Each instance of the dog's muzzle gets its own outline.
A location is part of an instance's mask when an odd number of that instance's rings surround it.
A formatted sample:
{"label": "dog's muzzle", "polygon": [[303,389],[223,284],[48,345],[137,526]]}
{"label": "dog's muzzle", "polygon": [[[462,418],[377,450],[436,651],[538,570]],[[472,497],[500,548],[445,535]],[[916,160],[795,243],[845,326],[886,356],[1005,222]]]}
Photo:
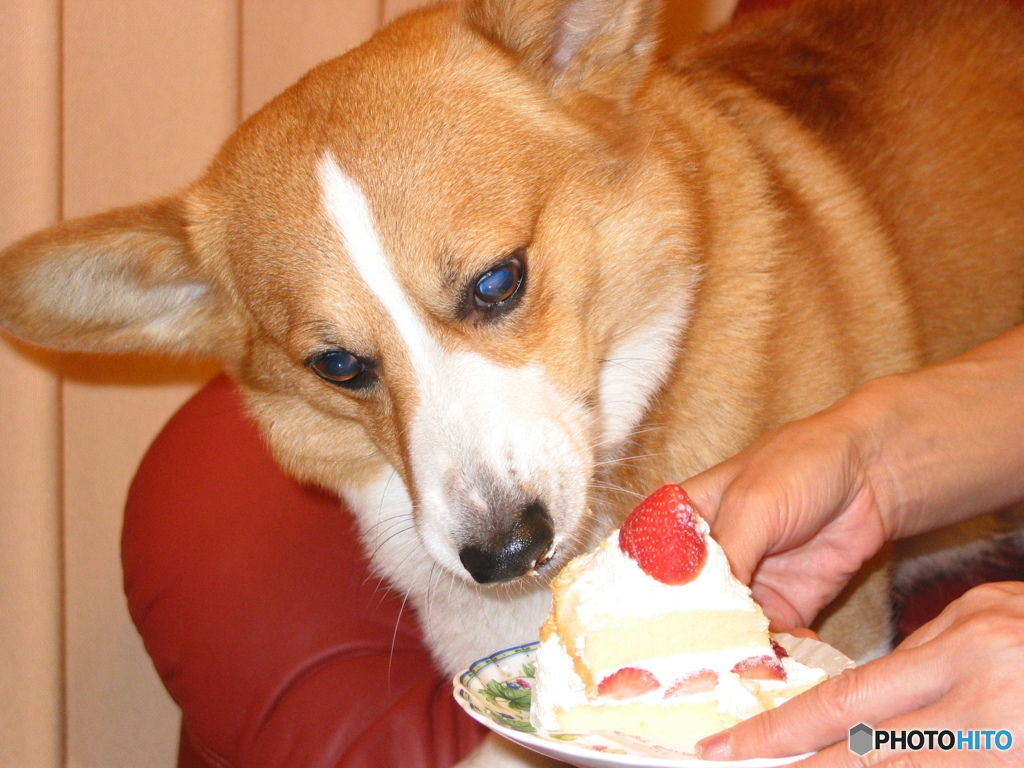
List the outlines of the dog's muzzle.
{"label": "dog's muzzle", "polygon": [[506,530],[497,530],[490,534],[486,540],[464,546],[459,551],[460,561],[476,582],[485,584],[507,581],[530,573],[551,558],[554,531],[551,519],[544,504],[538,500],[531,503],[520,510],[518,515],[513,516],[511,527]]}

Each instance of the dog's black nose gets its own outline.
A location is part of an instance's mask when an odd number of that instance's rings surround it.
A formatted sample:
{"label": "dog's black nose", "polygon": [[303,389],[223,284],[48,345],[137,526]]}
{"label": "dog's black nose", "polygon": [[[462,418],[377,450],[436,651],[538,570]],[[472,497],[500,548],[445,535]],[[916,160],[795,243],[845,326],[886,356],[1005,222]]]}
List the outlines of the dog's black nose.
{"label": "dog's black nose", "polygon": [[483,543],[464,546],[459,553],[462,564],[478,583],[494,583],[513,579],[531,571],[548,552],[553,541],[553,525],[544,505],[541,501],[535,501],[522,509],[509,530],[497,532]]}

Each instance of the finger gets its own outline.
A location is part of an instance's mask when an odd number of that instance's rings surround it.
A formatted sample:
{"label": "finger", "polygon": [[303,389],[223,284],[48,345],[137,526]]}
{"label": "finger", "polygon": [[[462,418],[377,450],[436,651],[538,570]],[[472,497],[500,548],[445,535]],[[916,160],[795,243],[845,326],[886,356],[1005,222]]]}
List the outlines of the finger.
{"label": "finger", "polygon": [[738,759],[782,757],[821,749],[844,738],[852,724],[877,722],[927,706],[944,694],[951,685],[949,664],[935,644],[927,644],[918,648],[896,652],[830,679],[774,709],[742,722],[728,730],[704,740],[698,744],[698,752],[703,759]]}
{"label": "finger", "polygon": [[737,472],[733,469],[734,461],[730,460],[713,467],[681,483],[698,513],[711,524],[715,522],[723,493]]}
{"label": "finger", "polygon": [[[711,527],[713,537],[722,547],[737,578],[746,585],[751,583],[754,571],[767,549],[768,542],[762,534],[767,526],[761,525],[751,525],[748,517],[742,513],[748,509],[760,509],[755,506],[729,503],[730,488],[743,466],[742,454],[685,481],[682,485],[697,511],[706,519]],[[759,514],[762,523],[771,519]],[[735,510],[732,514],[729,509]]]}
{"label": "finger", "polygon": [[955,601],[943,609],[938,616],[925,623],[901,641],[898,647],[899,650],[912,650],[928,643],[941,636],[960,620],[961,611],[957,610]]}
{"label": "finger", "polygon": [[790,632],[791,628],[804,626],[811,621],[804,618],[799,610],[776,590],[769,586],[755,581],[752,587],[752,595],[756,602],[760,605],[766,616],[770,619],[772,631],[781,631]]}
{"label": "finger", "polygon": [[[778,533],[773,529],[782,523],[783,517],[776,513],[771,498],[752,498],[750,493],[743,491],[738,492],[734,483],[724,490],[712,528],[712,536],[721,545],[729,560],[736,578],[748,585],[753,581],[754,573],[764,557],[778,541]],[[756,509],[756,520],[750,514]]]}

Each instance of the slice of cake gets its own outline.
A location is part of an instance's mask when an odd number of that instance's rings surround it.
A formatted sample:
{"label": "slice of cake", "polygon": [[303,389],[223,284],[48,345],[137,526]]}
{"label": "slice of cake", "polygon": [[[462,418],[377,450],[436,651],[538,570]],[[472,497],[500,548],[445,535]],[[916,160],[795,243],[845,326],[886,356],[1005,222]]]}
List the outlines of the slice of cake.
{"label": "slice of cake", "polygon": [[690,737],[694,741],[771,707],[825,679],[825,672],[799,664],[769,637],[767,618],[751,596],[750,590],[736,579],[720,546],[710,537],[708,524],[696,513],[681,486],[668,485],[648,497],[596,550],[572,560],[553,581],[553,608],[541,631],[531,715],[536,726],[551,731],[613,731],[650,736]]}

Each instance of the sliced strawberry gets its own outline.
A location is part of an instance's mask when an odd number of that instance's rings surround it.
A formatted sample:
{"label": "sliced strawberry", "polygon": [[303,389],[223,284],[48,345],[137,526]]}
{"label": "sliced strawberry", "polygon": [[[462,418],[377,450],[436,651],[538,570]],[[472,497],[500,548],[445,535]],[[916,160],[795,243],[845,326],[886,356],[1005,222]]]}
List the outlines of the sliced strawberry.
{"label": "sliced strawberry", "polygon": [[770,639],[771,646],[776,656],[780,660],[789,656],[789,654],[784,647],[780,644],[774,639]]}
{"label": "sliced strawberry", "polygon": [[631,667],[623,667],[602,680],[598,686],[598,694],[604,696],[615,699],[627,699],[637,697],[658,689],[660,684],[656,677],[648,670]]}
{"label": "sliced strawberry", "polygon": [[665,485],[640,503],[621,526],[619,537],[620,548],[639,565],[642,570],[656,580],[669,585],[681,585],[692,581],[701,571],[707,558],[707,544],[696,526],[697,514],[684,490],[679,485]]}
{"label": "sliced strawberry", "polygon": [[710,669],[704,669],[685,676],[669,687],[665,693],[664,698],[668,699],[677,696],[682,696],[708,692],[714,690],[718,683],[718,676],[716,672]]}
{"label": "sliced strawberry", "polygon": [[779,659],[773,656],[764,655],[741,660],[732,669],[741,679],[754,680],[771,680],[786,681],[786,674],[784,668]]}

